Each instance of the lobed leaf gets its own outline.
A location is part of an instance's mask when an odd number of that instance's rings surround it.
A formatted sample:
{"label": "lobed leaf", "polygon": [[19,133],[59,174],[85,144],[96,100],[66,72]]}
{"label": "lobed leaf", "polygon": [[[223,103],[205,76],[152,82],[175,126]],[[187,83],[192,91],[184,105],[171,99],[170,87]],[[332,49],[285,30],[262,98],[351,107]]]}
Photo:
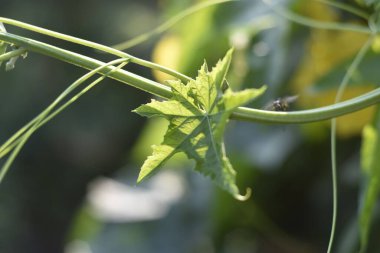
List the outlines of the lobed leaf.
{"label": "lobed leaf", "polygon": [[236,182],[236,173],[225,153],[224,140],[224,130],[232,111],[236,108],[250,101],[264,92],[265,88],[257,89],[249,89],[238,92],[234,92],[225,87],[224,83],[232,57],[232,49],[226,55],[210,72],[205,62],[200,69],[196,79],[185,84],[179,81],[172,81],[168,82],[172,90],[172,98],[167,101],[159,101],[153,100],[149,103],[141,106],[134,110],[138,114],[148,117],[164,117],[170,122],[163,141],[160,145],[153,146],[153,154],[147,158],[142,167],[137,181],[139,182],[148,176],[162,165],[175,154],[179,152],[184,152],[188,158],[196,161],[195,169],[204,175],[209,177],[221,187],[230,193],[236,198],[242,200],[248,198],[249,191],[246,196],[240,195]]}

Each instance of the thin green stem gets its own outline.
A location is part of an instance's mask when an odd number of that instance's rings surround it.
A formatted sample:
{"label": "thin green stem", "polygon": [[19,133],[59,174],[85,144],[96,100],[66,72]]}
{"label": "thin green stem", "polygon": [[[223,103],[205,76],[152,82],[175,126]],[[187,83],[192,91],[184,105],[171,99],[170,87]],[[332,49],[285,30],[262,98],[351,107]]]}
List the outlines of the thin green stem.
{"label": "thin green stem", "polygon": [[122,62],[128,61],[128,59],[117,59],[101,66],[91,71],[80,78],[72,84],[62,93],[60,95],[52,104],[32,120],[27,124],[23,127],[4,143],[0,148],[0,158],[4,156],[4,151],[8,149],[9,145],[12,143],[24,133],[33,125],[44,115],[48,113],[59,103],[69,94],[76,89],[79,85],[98,72],[103,69],[113,65],[118,64]]}
{"label": "thin green stem", "polygon": [[0,17],[0,22],[10,25],[14,26],[45,35],[66,41],[95,49],[104,52],[117,56],[121,58],[129,58],[130,62],[153,69],[161,71],[179,79],[183,81],[189,81],[190,78],[178,72],[160,65],[138,58],[116,49],[97,43],[72,36],[53,31],[16,20]]}
{"label": "thin green stem", "polygon": [[366,54],[369,51],[370,47],[374,40],[376,36],[376,34],[372,34],[366,42],[361,48],[350,65],[340,85],[339,86],[335,99],[335,103],[341,102],[343,94],[351,78]]}
{"label": "thin green stem", "polygon": [[97,73],[103,68],[120,63],[120,65],[109,72],[115,71],[121,68],[126,65],[129,59],[118,59],[105,64],[98,68],[91,71],[80,78],[71,85],[51,104],[41,113],[34,119],[30,122],[19,131],[0,147],[0,158],[5,155],[13,149],[13,151],[3,166],[0,171],[0,184],[14,161],[21,149],[34,132],[43,125],[51,119],[86,92],[93,87],[98,83],[107,77],[107,75],[102,76],[97,79],[68,101],[51,114],[49,114],[64,98],[81,84]]}
{"label": "thin green stem", "polygon": [[[52,112],[37,124],[36,129],[36,130],[44,125],[56,116],[74,102],[91,89],[106,77],[107,76],[102,76],[97,79],[83,89],[65,103],[59,107],[59,108]],[[0,152],[0,159],[16,146],[19,142],[21,138],[18,138],[21,133],[17,133],[14,135],[18,134],[18,136],[14,136],[17,138],[14,138],[12,143],[8,144],[9,145],[5,149]],[[35,123],[36,119],[34,119],[25,126],[24,125],[23,129],[27,129],[28,128],[34,123]],[[114,69],[115,72],[118,69],[122,68],[126,63],[123,63]],[[22,131],[25,132],[25,130]]]}
{"label": "thin green stem", "polygon": [[265,4],[270,8],[276,13],[281,16],[296,23],[307,26],[315,28],[331,30],[336,30],[356,32],[370,34],[371,30],[367,27],[351,24],[345,24],[333,22],[329,22],[321,21],[313,19],[300,15],[278,6],[275,4],[273,4],[271,0],[262,0],[264,4]]}
{"label": "thin green stem", "polygon": [[336,127],[335,119],[333,119],[331,123],[331,140],[330,138],[331,144],[331,160],[332,168],[331,166],[332,178],[332,184],[333,194],[332,192],[333,200],[333,208],[332,219],[330,235],[328,246],[327,253],[331,252],[334,240],[336,228],[337,213],[338,207],[338,195],[337,174],[336,153],[336,139],[335,135]]}
{"label": "thin green stem", "polygon": [[8,52],[1,55],[0,56],[0,62],[6,61],[14,57],[16,57],[24,54],[28,51],[27,50],[23,48],[18,48],[20,49],[13,50]]}
{"label": "thin green stem", "polygon": [[[275,123],[279,124],[290,123],[298,124],[326,120],[363,109],[369,106],[380,102],[380,89],[376,89],[356,98],[332,105],[315,109],[292,112],[281,112],[269,111],[240,107],[236,109],[232,115],[233,119],[243,120],[256,122]],[[105,64],[105,63],[94,59],[37,41],[29,39],[19,36],[0,32],[0,40],[6,41],[23,47],[30,51],[36,52],[44,55],[58,59],[83,68],[91,70],[96,68]],[[165,98],[171,98],[171,89],[164,85],[123,70],[118,70],[109,74],[109,77],[155,95]],[[99,73],[106,74],[112,69],[111,66],[99,71]]]}
{"label": "thin green stem", "polygon": [[134,38],[118,44],[111,46],[114,48],[120,50],[125,50],[135,46],[144,42],[164,32],[169,29],[183,19],[201,10],[214,5],[235,1],[238,0],[212,0],[210,1],[202,2],[188,8],[176,15],[171,18],[154,29],[148,32],[142,34]]}
{"label": "thin green stem", "polygon": [[331,119],[337,117],[360,110],[380,102],[380,88],[378,88],[355,98],[335,104],[314,109],[289,112],[279,112],[262,110],[243,107],[237,108],[232,115],[232,119],[250,121],[265,123],[284,124],[296,124],[307,123]]}
{"label": "thin green stem", "polygon": [[315,1],[323,3],[331,6],[348,12],[364,19],[368,20],[370,16],[370,15],[363,11],[350,5],[340,2],[328,0],[313,0]]}
{"label": "thin green stem", "polygon": [[[333,196],[333,208],[332,223],[329,243],[327,253],[331,252],[334,240],[336,225],[337,214],[338,206],[338,196],[337,173],[336,150],[336,132],[337,122],[334,117],[331,121],[331,132],[330,136],[331,148],[332,178]],[[366,54],[369,50],[372,43],[376,36],[374,33],[366,42],[359,51],[350,65],[345,75],[342,80],[341,84],[339,86],[335,99],[335,103],[341,101],[343,94],[351,78]]]}

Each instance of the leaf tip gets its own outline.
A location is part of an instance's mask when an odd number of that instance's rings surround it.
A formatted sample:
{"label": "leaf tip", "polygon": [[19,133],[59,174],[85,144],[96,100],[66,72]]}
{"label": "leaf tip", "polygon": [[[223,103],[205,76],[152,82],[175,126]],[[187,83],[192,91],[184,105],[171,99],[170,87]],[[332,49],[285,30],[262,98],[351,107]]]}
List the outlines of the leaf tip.
{"label": "leaf tip", "polygon": [[263,84],[259,89],[261,92],[265,92],[266,91],[268,87],[267,84]]}
{"label": "leaf tip", "polygon": [[234,50],[234,47],[232,47],[227,51],[226,56],[231,57],[234,52],[235,48]]}
{"label": "leaf tip", "polygon": [[136,181],[136,184],[139,184],[147,178],[148,174],[144,173],[143,174],[141,170]]}
{"label": "leaf tip", "polygon": [[235,199],[239,200],[240,201],[244,201],[248,200],[251,196],[252,195],[252,191],[251,188],[247,188],[246,191],[245,195],[236,194],[234,195]]}

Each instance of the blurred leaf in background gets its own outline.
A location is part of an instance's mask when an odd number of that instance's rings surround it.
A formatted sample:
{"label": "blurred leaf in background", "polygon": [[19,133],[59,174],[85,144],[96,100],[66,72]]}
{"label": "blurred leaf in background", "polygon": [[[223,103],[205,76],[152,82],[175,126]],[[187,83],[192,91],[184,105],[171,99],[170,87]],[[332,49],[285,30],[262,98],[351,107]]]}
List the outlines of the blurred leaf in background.
{"label": "blurred leaf in background", "polygon": [[[313,108],[327,105],[333,103],[337,88],[345,74],[348,65],[352,62],[353,58],[369,37],[369,35],[348,31],[341,31],[318,29],[311,29],[309,37],[306,43],[306,49],[302,61],[292,82],[292,86],[296,93],[299,93],[299,105],[306,108]],[[359,112],[338,118],[337,131],[338,135],[347,137],[359,134],[364,125],[370,121],[374,112],[373,108],[369,108]],[[338,22],[342,19],[342,14],[338,9],[333,9],[325,4],[315,1],[311,1],[310,3],[297,5],[297,11],[309,17],[319,20]],[[372,80],[376,79],[377,71],[372,71],[364,66],[378,63],[377,59],[366,65],[367,60],[364,60],[353,79],[355,83],[359,82],[359,76],[366,76],[360,80],[360,85],[351,86],[351,81],[343,100],[348,99],[366,92],[373,89],[375,84]],[[361,22],[360,18],[350,17],[356,22]],[[323,82],[324,89],[320,88]]]}
{"label": "blurred leaf in background", "polygon": [[361,153],[361,165],[363,177],[361,187],[361,198],[359,214],[360,240],[360,252],[366,252],[366,251],[370,236],[370,231],[372,226],[374,211],[379,212],[375,208],[378,201],[378,196],[380,189],[380,166],[379,155],[380,151],[379,122],[379,109],[372,124],[368,124],[363,131],[363,141]]}

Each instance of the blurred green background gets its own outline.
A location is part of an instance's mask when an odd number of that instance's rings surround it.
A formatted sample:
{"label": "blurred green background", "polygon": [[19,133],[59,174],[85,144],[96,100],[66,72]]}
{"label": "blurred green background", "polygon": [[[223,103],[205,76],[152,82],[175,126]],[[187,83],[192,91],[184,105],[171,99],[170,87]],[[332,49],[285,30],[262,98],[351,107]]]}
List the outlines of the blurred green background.
{"label": "blurred green background", "polygon": [[[252,253],[325,252],[328,244],[332,212],[329,125],[325,122],[303,125],[269,125],[232,121],[226,132],[227,152],[238,174],[238,184],[243,192],[246,186],[253,189],[253,196],[247,202],[239,202],[191,169],[193,164],[179,155],[159,173],[139,186],[135,184],[139,168],[150,151],[149,145],[160,142],[167,123],[159,120],[147,121],[130,111],[151,99],[148,94],[112,80],[105,80],[33,136],[24,148],[0,187],[0,253],[101,253],[105,252],[162,253]],[[266,94],[249,106],[261,108],[277,97],[300,95],[292,110],[312,108],[331,103],[345,69],[368,36],[362,34],[313,29],[295,24],[273,12],[260,1],[246,0],[208,8],[188,17],[160,36],[128,50],[130,54],[170,67],[193,77],[205,58],[211,67],[232,45],[235,50],[229,81],[234,89],[269,85]],[[176,0],[46,1],[1,0],[0,15],[107,45],[113,45],[157,27],[160,23],[199,1]],[[30,52],[26,60],[19,60],[14,71],[0,71],[0,142],[4,141],[43,109],[71,83],[86,72],[73,66]],[[360,195],[360,130],[372,119],[373,107],[338,120],[338,145],[339,205],[336,241],[333,252],[358,252],[357,217]],[[315,1],[282,1],[283,6],[318,20],[364,23],[361,19]],[[355,96],[374,88],[379,76],[375,49],[364,61],[353,86],[347,92],[347,97]],[[7,26],[7,31],[27,36],[104,60],[108,57],[92,50]],[[378,209],[375,216],[368,252],[380,252]],[[163,82],[167,77],[144,68],[128,65],[127,69],[137,74]]]}

